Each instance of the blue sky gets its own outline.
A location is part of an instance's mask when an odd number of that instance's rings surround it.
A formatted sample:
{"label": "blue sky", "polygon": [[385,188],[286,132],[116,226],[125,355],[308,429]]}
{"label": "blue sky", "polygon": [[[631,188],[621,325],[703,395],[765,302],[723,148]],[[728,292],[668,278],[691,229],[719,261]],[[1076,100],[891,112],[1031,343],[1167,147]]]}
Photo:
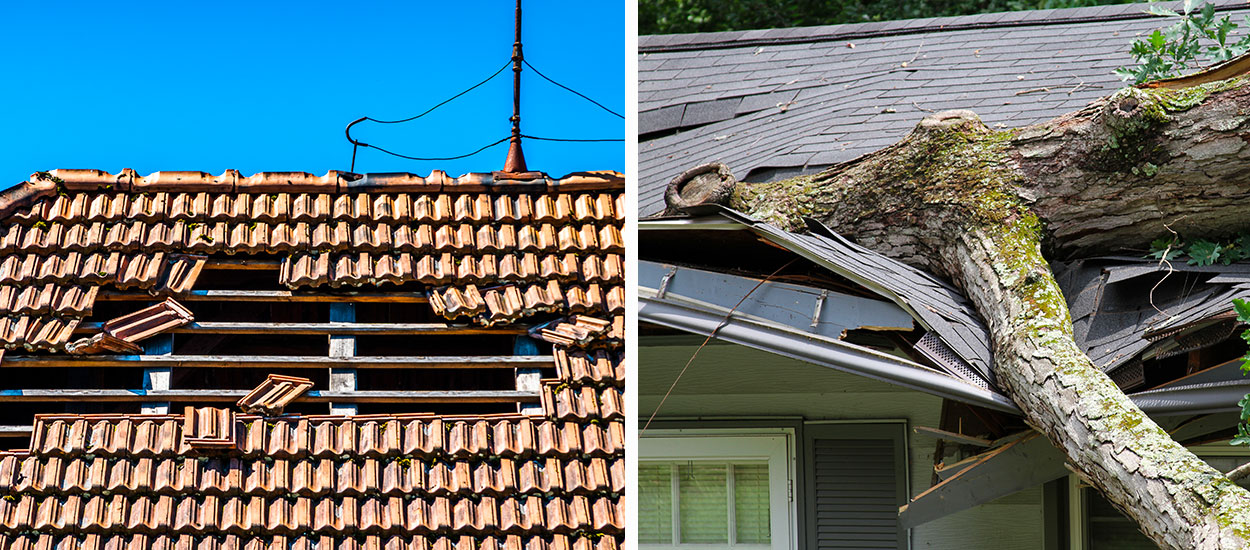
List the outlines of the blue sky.
{"label": "blue sky", "polygon": [[[513,39],[514,0],[447,2],[97,2],[4,2],[0,9],[0,113],[5,128],[0,137],[0,188],[25,179],[34,171],[58,168],[136,169],[142,174],[160,170],[199,170],[217,174],[230,167],[243,172],[348,170],[352,148],[343,135],[344,126],[363,115],[386,120],[412,116],[480,81],[509,61]],[[544,74],[624,114],[624,3],[530,0],[524,6],[525,58]],[[509,134],[512,71],[508,69],[488,83],[413,123],[390,125],[363,123],[352,128],[355,138],[412,156],[441,157],[466,153]],[[522,132],[538,136],[577,138],[622,138],[624,121],[526,71],[522,81]],[[525,141],[528,168],[558,176],[577,170],[624,169],[624,143],[572,144]],[[436,167],[453,175],[502,169],[507,143],[467,159],[431,162],[396,159],[371,149],[360,149],[357,172],[407,171],[424,175]]]}

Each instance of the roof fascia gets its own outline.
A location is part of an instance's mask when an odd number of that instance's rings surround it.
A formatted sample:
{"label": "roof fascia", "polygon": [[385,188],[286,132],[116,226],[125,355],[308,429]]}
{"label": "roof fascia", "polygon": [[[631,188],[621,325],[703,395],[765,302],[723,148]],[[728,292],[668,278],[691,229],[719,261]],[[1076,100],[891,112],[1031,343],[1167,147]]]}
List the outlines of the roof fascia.
{"label": "roof fascia", "polygon": [[749,226],[731,218],[718,213],[705,216],[688,218],[671,217],[667,218],[655,218],[648,220],[640,220],[637,225],[640,231],[702,230],[747,230]]}
{"label": "roof fascia", "polygon": [[1007,397],[981,389],[917,363],[852,344],[793,330],[782,326],[734,316],[726,317],[723,313],[655,296],[655,289],[643,288],[639,286],[639,320],[702,335],[714,335],[719,339],[817,365],[823,366],[946,398],[1018,415],[1019,410]]}
{"label": "roof fascia", "polygon": [[639,265],[638,278],[641,293],[644,289],[658,299],[687,304],[710,312],[747,318],[763,323],[783,326],[787,329],[839,341],[846,335],[846,331],[864,328],[883,331],[911,331],[916,321],[907,313],[889,302],[788,283],[776,282],[642,260]]}
{"label": "roof fascia", "polygon": [[694,218],[661,218],[640,221],[638,225],[640,231],[653,230],[700,230],[713,229],[736,230],[749,230],[771,243],[778,245],[806,259],[854,282],[893,302],[906,311],[927,330],[932,330],[906,301],[896,294],[837,265],[808,250],[801,244],[792,239],[787,239],[785,231],[764,229],[763,225],[740,213],[725,209],[722,211]]}

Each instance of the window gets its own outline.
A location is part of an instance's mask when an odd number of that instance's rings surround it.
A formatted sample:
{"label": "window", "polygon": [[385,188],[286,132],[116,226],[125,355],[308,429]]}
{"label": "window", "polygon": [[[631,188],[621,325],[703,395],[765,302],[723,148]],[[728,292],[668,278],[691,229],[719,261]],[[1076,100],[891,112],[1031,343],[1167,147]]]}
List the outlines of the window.
{"label": "window", "polygon": [[642,440],[638,474],[639,514],[638,530],[641,544],[649,548],[686,548],[791,549],[789,441],[787,436],[695,436],[686,437],[647,437]]}
{"label": "window", "polygon": [[[1073,474],[1068,479],[1070,538],[1070,547],[1074,550],[1152,550],[1158,547],[1141,532],[1136,523],[1124,515],[1094,489],[1084,484]],[[1226,440],[1207,444],[1188,446],[1189,450],[1221,472],[1227,472],[1246,462],[1250,455],[1245,447],[1230,446]],[[1239,484],[1250,489],[1250,480],[1242,479]]]}

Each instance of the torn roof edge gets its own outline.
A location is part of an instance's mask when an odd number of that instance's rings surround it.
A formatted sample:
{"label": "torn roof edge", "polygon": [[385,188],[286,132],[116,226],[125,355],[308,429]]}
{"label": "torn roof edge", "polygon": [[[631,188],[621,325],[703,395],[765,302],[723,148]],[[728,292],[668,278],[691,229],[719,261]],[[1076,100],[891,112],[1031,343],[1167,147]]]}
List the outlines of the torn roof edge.
{"label": "torn roof edge", "polygon": [[723,315],[647,297],[640,296],[640,320],[701,335],[715,334],[718,339],[802,361],[824,366],[945,398],[1011,413],[1018,413],[1018,409],[1010,399],[996,390],[981,388],[963,379],[918,363],[845,342],[818,341],[794,331],[782,330],[744,318],[732,317],[726,322]]}
{"label": "torn roof edge", "polygon": [[[808,222],[813,233],[805,235],[784,230],[727,207],[710,203],[687,209],[684,214],[666,215],[645,219],[639,227],[643,229],[648,223],[658,225],[677,220],[695,230],[700,227],[694,220],[700,217],[718,216],[778,245],[857,284],[902,308],[924,329],[933,332],[966,363],[991,385],[995,384],[988,333],[978,313],[968,304],[954,304],[958,306],[966,306],[967,320],[959,320],[938,312],[933,314],[948,321],[948,327],[938,326],[923,309],[917,306],[915,297],[909,297],[881,282],[872,280],[834,262],[805,241],[812,239],[820,239],[830,244],[848,249],[852,253],[877,256],[926,278],[929,282],[962,298],[962,294],[948,284],[927,273],[867,249],[816,222]],[[982,333],[983,337],[970,342],[952,327],[968,322],[978,323],[968,331]]]}

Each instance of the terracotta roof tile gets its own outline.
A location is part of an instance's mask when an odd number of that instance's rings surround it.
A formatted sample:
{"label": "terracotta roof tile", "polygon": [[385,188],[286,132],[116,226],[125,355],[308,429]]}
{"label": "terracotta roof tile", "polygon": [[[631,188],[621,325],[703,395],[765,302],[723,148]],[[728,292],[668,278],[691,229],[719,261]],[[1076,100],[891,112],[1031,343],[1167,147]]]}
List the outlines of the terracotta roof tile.
{"label": "terracotta roof tile", "polygon": [[557,320],[534,327],[530,329],[530,336],[561,346],[574,346],[583,347],[590,343],[607,332],[611,325],[611,321],[582,315],[574,315],[567,319]]}
{"label": "terracotta roof tile", "polygon": [[[213,537],[262,533],[267,537],[329,536],[335,545],[362,534],[423,540],[430,536],[476,537],[474,544],[490,544],[490,537],[559,541],[561,534],[618,542],[624,528],[619,498],[624,489],[623,424],[619,421],[580,425],[511,417],[452,420],[420,415],[382,415],[367,417],[276,417],[267,419],[216,409],[189,409],[185,416],[40,416],[29,453],[9,452],[0,456],[0,538],[11,541],[32,529],[62,539],[91,533],[120,540],[146,536]],[[221,446],[195,446],[227,439],[233,434],[239,444],[223,455]],[[272,453],[274,446],[287,448],[286,454]],[[186,452],[210,452],[198,458]]]}
{"label": "terracotta roof tile", "polygon": [[284,407],[313,387],[312,381],[306,378],[270,374],[264,382],[237,402],[237,406],[246,412],[270,415],[280,415]]}

